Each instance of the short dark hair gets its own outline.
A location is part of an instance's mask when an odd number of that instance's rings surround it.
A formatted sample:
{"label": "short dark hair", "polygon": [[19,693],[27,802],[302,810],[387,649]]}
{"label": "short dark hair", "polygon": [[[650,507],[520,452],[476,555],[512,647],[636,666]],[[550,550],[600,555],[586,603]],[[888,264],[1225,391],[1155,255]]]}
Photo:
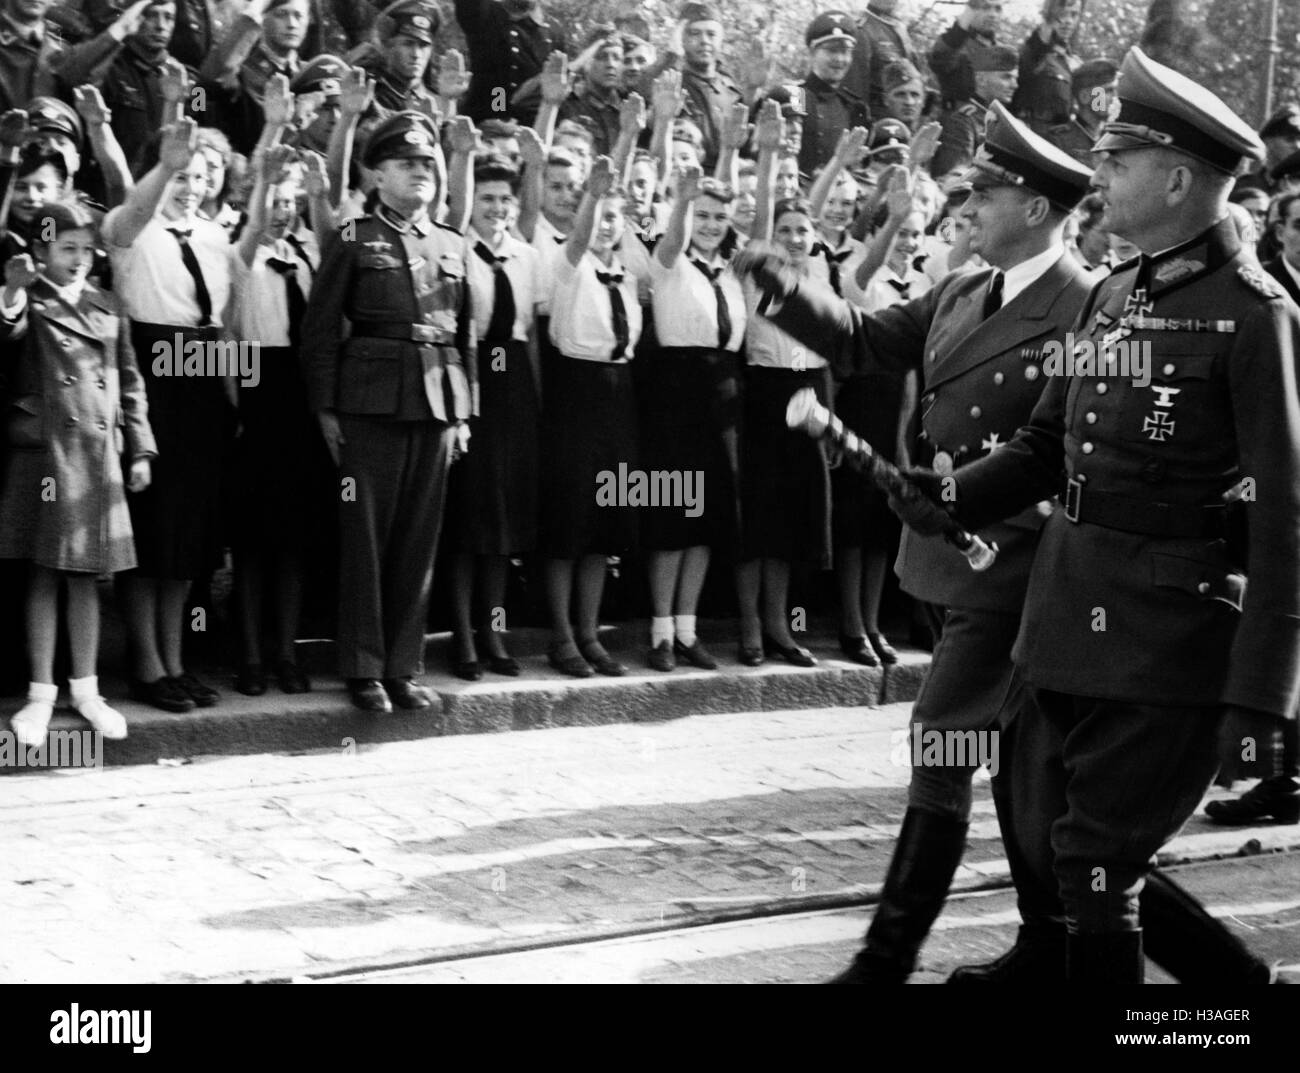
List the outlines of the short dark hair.
{"label": "short dark hair", "polygon": [[475,186],[491,182],[504,182],[510,186],[512,193],[518,194],[520,183],[520,172],[504,157],[494,154],[475,161],[473,176]]}
{"label": "short dark hair", "polygon": [[1276,210],[1276,223],[1284,223],[1290,208],[1295,203],[1300,202],[1300,191],[1294,191],[1282,195],[1276,198],[1274,203]]}
{"label": "short dark hair", "polygon": [[39,245],[48,245],[43,236],[52,222],[55,238],[67,231],[76,230],[87,230],[97,235],[98,230],[95,218],[86,207],[76,201],[56,201],[43,206],[34,219],[31,234],[33,243]]}
{"label": "short dark hair", "polygon": [[713,178],[702,178],[698,185],[700,196],[710,198],[724,204],[729,204],[735,200],[735,193],[729,184]]}
{"label": "short dark hair", "polygon": [[59,150],[41,148],[40,144],[32,143],[22,149],[17,169],[17,177],[22,178],[47,165],[53,167],[60,175],[65,183],[69,175],[67,161]]}
{"label": "short dark hair", "polygon": [[782,216],[788,213],[799,213],[807,216],[811,219],[815,219],[810,202],[807,198],[801,197],[781,199],[776,203],[772,217],[773,225]]}

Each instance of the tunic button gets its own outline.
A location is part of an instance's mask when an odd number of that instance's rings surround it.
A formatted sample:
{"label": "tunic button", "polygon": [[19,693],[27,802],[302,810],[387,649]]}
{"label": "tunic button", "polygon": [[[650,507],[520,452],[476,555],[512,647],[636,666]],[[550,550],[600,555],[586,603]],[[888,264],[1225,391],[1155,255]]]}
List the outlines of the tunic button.
{"label": "tunic button", "polygon": [[937,350],[932,349],[929,356],[929,361],[933,362],[937,360]]}
{"label": "tunic button", "polygon": [[70,374],[65,377],[63,381],[65,385],[71,385],[77,383],[77,378],[73,375]]}
{"label": "tunic button", "polygon": [[106,380],[102,378],[97,381],[97,386],[102,389],[106,387]]}
{"label": "tunic button", "polygon": [[516,54],[520,51],[517,47],[512,47],[510,50],[512,54]]}
{"label": "tunic button", "polygon": [[1163,375],[1168,376],[1172,376],[1176,371],[1175,365],[1171,363],[1168,363],[1163,366],[1162,371]]}
{"label": "tunic button", "polygon": [[970,408],[970,416],[975,419],[979,419],[982,415],[982,409],[977,405]]}
{"label": "tunic button", "polygon": [[1198,593],[1202,595],[1208,594],[1210,590],[1210,586],[1208,582],[1201,581],[1197,586]]}
{"label": "tunic button", "polygon": [[97,428],[101,430],[107,430],[107,425],[106,421],[101,419],[97,423]]}
{"label": "tunic button", "polygon": [[994,374],[993,381],[996,385],[1001,385],[1004,383],[1005,377],[1003,373],[999,371]]}
{"label": "tunic button", "polygon": [[1085,421],[1089,424],[1095,424],[1098,420],[1096,412],[1087,412],[1085,415]]}
{"label": "tunic button", "polygon": [[72,345],[72,340],[64,338],[60,340],[60,345],[65,349],[69,349]]}
{"label": "tunic button", "polygon": [[1091,454],[1094,450],[1094,445],[1090,442],[1085,442],[1081,445],[1081,449],[1084,454]]}
{"label": "tunic button", "polygon": [[1032,382],[1036,380],[1040,374],[1039,366],[1032,364],[1025,366],[1024,375],[1027,380]]}
{"label": "tunic button", "polygon": [[1096,390],[1098,394],[1105,394],[1108,390],[1107,382],[1101,381],[1096,384]]}
{"label": "tunic button", "polygon": [[925,394],[922,399],[922,403],[928,406],[934,402],[935,394],[933,392]]}

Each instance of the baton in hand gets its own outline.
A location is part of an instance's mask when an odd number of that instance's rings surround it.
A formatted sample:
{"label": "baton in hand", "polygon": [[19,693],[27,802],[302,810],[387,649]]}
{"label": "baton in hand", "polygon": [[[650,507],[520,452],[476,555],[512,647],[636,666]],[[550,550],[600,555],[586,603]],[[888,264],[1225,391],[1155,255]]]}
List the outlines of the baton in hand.
{"label": "baton in hand", "polygon": [[944,539],[964,555],[973,571],[985,571],[995,562],[998,548],[965,530],[894,465],[877,454],[869,444],[844,426],[841,420],[819,403],[813,388],[803,388],[791,397],[786,414],[787,427],[805,432],[814,439],[828,441],[842,452],[845,460],[852,468],[861,472],[879,489],[922,509],[931,511]]}

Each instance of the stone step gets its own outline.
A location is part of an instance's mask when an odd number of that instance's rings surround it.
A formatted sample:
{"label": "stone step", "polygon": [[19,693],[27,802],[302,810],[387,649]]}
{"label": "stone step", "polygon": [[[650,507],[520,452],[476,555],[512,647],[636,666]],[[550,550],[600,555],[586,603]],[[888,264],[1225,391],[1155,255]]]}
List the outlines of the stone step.
{"label": "stone step", "polygon": [[[301,642],[300,662],[313,676],[313,692],[299,695],[282,695],[273,682],[261,698],[235,693],[230,669],[198,673],[223,694],[217,706],[181,714],[167,713],[127,700],[125,682],[105,676],[101,684],[105,696],[126,717],[130,732],[126,741],[103,743],[102,759],[105,764],[137,764],[185,760],[206,754],[248,754],[330,748],[349,749],[367,743],[449,735],[668,720],[694,714],[868,706],[914,699],[929,661],[928,653],[900,646],[900,663],[890,668],[866,668],[842,658],[833,633],[799,636],[820,662],[813,668],[797,668],[773,659],[754,669],[735,663],[734,628],[729,623],[700,634],[721,664],[716,672],[682,668],[668,674],[645,669],[644,622],[601,631],[602,643],[631,670],[625,678],[572,679],[550,669],[543,654],[545,631],[511,631],[509,647],[523,665],[523,674],[515,679],[486,674],[481,682],[463,682],[447,672],[450,635],[430,635],[424,684],[434,691],[439,703],[430,711],[379,716],[357,711],[349,702],[342,680],[324,669],[333,664],[331,642]],[[67,707],[66,687],[51,731],[84,731],[88,725]],[[17,700],[6,703],[6,717],[22,704]],[[11,767],[0,758],[0,772],[28,769]]]}

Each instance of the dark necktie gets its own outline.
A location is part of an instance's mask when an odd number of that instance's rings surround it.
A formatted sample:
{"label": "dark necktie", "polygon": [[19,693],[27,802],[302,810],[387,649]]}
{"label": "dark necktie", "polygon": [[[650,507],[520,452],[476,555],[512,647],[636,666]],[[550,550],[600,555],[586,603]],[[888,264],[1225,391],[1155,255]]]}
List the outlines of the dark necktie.
{"label": "dark necktie", "polygon": [[301,240],[295,235],[287,232],[284,236],[285,241],[292,249],[296,257],[311,271],[312,266],[304,245]]}
{"label": "dark necktie", "polygon": [[630,340],[630,334],[625,303],[620,287],[624,277],[619,273],[609,273],[597,271],[596,276],[599,282],[606,287],[610,299],[613,327],[616,338],[616,344],[611,356],[610,361],[618,361],[625,356]]}
{"label": "dark necktie", "polygon": [[910,283],[899,279],[887,279],[886,282],[897,291],[902,300],[906,300],[910,298]]}
{"label": "dark necktie", "polygon": [[299,346],[302,321],[306,307],[306,300],[297,278],[298,263],[269,256],[266,261],[267,267],[278,273],[283,277],[286,289],[289,324],[288,331],[291,346],[297,350]]}
{"label": "dark necktie", "polygon": [[985,303],[985,320],[1001,309],[1003,302],[1004,273],[995,271]]}
{"label": "dark necktie", "polygon": [[733,327],[725,294],[718,280],[723,267],[712,268],[700,260],[690,261],[709,281],[713,291],[717,310],[718,348],[725,350],[730,340]]}
{"label": "dark necktie", "polygon": [[495,343],[508,342],[512,340],[516,313],[516,308],[512,285],[505,270],[505,258],[496,257],[483,242],[477,242],[474,248],[476,255],[492,268],[494,280],[494,297],[493,310],[484,340]]}
{"label": "dark necktie", "polygon": [[211,298],[195,253],[190,244],[191,231],[168,227],[169,232],[174,235],[179,245],[183,264],[193,281],[195,287],[197,303],[201,314],[199,327],[206,327],[212,324],[212,305]]}
{"label": "dark necktie", "polygon": [[841,265],[853,252],[852,248],[837,252],[832,251],[827,245],[822,244],[821,249],[828,265],[829,284],[837,296],[843,297],[841,271]]}

